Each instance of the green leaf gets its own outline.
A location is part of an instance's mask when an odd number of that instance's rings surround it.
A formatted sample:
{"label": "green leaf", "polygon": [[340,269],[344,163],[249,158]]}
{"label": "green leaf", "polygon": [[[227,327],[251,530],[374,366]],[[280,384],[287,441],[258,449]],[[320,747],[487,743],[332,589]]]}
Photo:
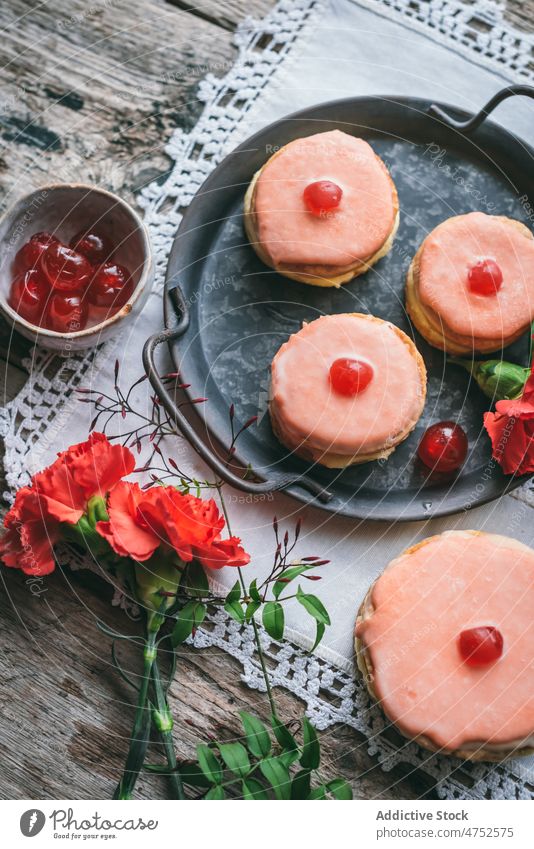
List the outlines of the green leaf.
{"label": "green leaf", "polygon": [[224,606],[224,610],[228,613],[228,615],[236,621],[241,624],[245,621],[245,614],[242,607],[241,603],[238,601],[234,601],[232,602],[226,602]]}
{"label": "green leaf", "polygon": [[307,799],[311,791],[311,787],[310,778],[311,774],[309,770],[301,770],[293,777],[291,785],[291,800],[303,800]]}
{"label": "green leaf", "polygon": [[279,602],[267,602],[263,609],[262,619],[265,629],[269,635],[275,639],[281,639],[284,631],[284,612],[282,606]]}
{"label": "green leaf", "polygon": [[327,783],[326,787],[329,793],[337,800],[352,800],[353,796],[351,785],[346,781],[340,778],[337,778]]}
{"label": "green leaf", "polygon": [[252,619],[257,610],[261,607],[261,601],[250,601],[246,608],[245,615],[245,619],[248,624]]}
{"label": "green leaf", "polygon": [[273,586],[273,594],[276,599],[292,580],[305,572],[316,568],[314,564],[300,564],[288,567],[283,571],[281,572]]}
{"label": "green leaf", "polygon": [[271,751],[271,740],[266,727],[259,719],[245,711],[240,711],[240,715],[246,737],[246,743],[251,754],[258,758],[262,758],[268,756]]}
{"label": "green leaf", "polygon": [[170,770],[167,764],[162,765],[160,764],[149,764],[145,763],[142,768],[144,771],[157,774],[169,774]]}
{"label": "green leaf", "polygon": [[225,600],[227,604],[231,604],[234,602],[239,600],[241,596],[241,589],[239,581],[237,581],[227,595]]}
{"label": "green leaf", "polygon": [[268,800],[268,795],[258,780],[252,778],[248,778],[242,781],[242,792],[244,800]]}
{"label": "green leaf", "polygon": [[284,765],[278,758],[271,757],[264,760],[259,763],[259,768],[266,779],[272,787],[277,800],[286,800],[290,798],[291,785],[291,781],[288,769]]}
{"label": "green leaf", "polygon": [[325,631],[325,625],[317,620],[316,625],[316,637],[313,645],[311,649],[312,653],[321,641]]}
{"label": "green leaf", "polygon": [[207,788],[211,786],[212,782],[201,769],[199,764],[195,763],[188,763],[180,765],[178,771],[183,783],[193,787],[203,787]]}
{"label": "green leaf", "polygon": [[316,730],[305,715],[302,720],[303,740],[303,744],[302,753],[300,759],[300,763],[303,768],[313,770],[319,768],[320,758],[320,748]]}
{"label": "green leaf", "polygon": [[325,625],[330,625],[330,618],[326,609],[320,600],[316,596],[309,594],[305,594],[299,585],[297,592],[297,599],[304,608],[319,622]]}
{"label": "green leaf", "polygon": [[225,800],[226,796],[225,792],[222,786],[216,785],[205,794],[204,799],[207,800]]}
{"label": "green leaf", "polygon": [[317,787],[309,794],[308,799],[311,800],[323,800],[327,798],[327,788],[325,784],[322,784]]}
{"label": "green leaf", "polygon": [[259,592],[257,588],[257,579],[253,579],[249,587],[249,595],[254,602],[261,603],[262,600]]}
{"label": "green leaf", "polygon": [[246,777],[250,771],[251,767],[248,755],[244,746],[239,743],[218,743],[217,746],[219,750],[221,757],[228,768],[237,775],[242,778]]}
{"label": "green leaf", "polygon": [[182,643],[191,635],[192,631],[200,625],[204,619],[207,611],[206,605],[199,601],[191,600],[184,605],[178,612],[172,633],[171,642],[174,647]]}
{"label": "green leaf", "polygon": [[209,595],[209,584],[208,579],[201,564],[197,561],[193,560],[187,567],[185,576],[184,589],[189,595],[193,596],[204,597]]}
{"label": "green leaf", "polygon": [[209,780],[215,784],[221,783],[223,778],[223,774],[221,766],[217,758],[211,749],[206,744],[199,744],[197,747],[197,757],[200,768]]}
{"label": "green leaf", "polygon": [[291,751],[285,751],[278,755],[279,760],[288,768],[296,762],[299,758],[299,749]]}
{"label": "green leaf", "polygon": [[276,740],[283,749],[288,752],[293,751],[298,751],[298,743],[285,724],[280,721],[275,715],[271,715],[271,722]]}

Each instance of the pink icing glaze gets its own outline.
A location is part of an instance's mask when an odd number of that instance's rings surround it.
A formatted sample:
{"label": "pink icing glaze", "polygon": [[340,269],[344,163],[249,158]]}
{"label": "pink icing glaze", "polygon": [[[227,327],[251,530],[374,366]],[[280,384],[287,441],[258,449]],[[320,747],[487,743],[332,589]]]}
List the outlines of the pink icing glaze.
{"label": "pink icing glaze", "polygon": [[[374,686],[386,713],[408,736],[425,735],[437,746],[453,750],[470,743],[485,742],[503,744],[526,740],[534,730],[534,551],[505,538],[487,534],[466,536],[460,532],[449,532],[433,538],[412,554],[402,555],[388,567],[372,589],[372,603],[376,609],[367,621],[358,623],[356,632],[368,649],[374,671]],[[504,654],[496,663],[476,668],[463,662],[457,642],[460,631],[480,625],[492,625],[500,630],[504,639]]]}
{"label": "pink icing glaze", "polygon": [[[420,259],[419,294],[421,301],[439,315],[448,327],[460,335],[486,339],[505,338],[519,331],[534,318],[534,240],[528,239],[513,225],[480,212],[475,212],[445,221],[426,238]],[[481,259],[494,259],[503,273],[503,283],[496,295],[485,296],[473,293],[468,285],[467,278],[469,268]]]}
{"label": "pink icing glaze", "polygon": [[[393,227],[395,214],[390,180],[386,169],[367,142],[336,130],[294,140],[264,166],[256,186],[255,207],[259,240],[275,264],[314,264],[342,267],[374,255],[386,240]],[[339,208],[323,217],[318,217],[309,212],[303,199],[303,191],[308,184],[322,179],[332,181],[342,188],[343,194]]]}
{"label": "pink icing glaze", "polygon": [[[305,442],[307,446],[347,455],[377,450],[391,442],[419,416],[422,404],[422,388],[416,358],[389,323],[349,314],[322,316],[306,326],[280,347],[272,363],[271,395],[276,407],[276,417],[286,444],[295,449]],[[373,379],[364,391],[353,397],[342,396],[332,389],[329,376],[330,367],[335,360],[344,357],[367,360],[374,370]]]}

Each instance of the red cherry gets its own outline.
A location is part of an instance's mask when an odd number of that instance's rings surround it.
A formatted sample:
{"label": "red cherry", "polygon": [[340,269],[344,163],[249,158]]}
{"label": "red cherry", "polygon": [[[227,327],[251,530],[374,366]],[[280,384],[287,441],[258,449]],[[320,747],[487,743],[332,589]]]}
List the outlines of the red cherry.
{"label": "red cherry", "polygon": [[133,290],[133,286],[130,275],[127,269],[115,263],[104,263],[95,273],[88,291],[89,302],[98,307],[111,307],[120,308],[127,302]]}
{"label": "red cherry", "polygon": [[434,471],[441,472],[450,472],[459,468],[465,461],[468,449],[468,441],[464,430],[458,425],[450,420],[431,425],[425,432],[418,447],[418,455],[422,462]]}
{"label": "red cherry", "polygon": [[15,257],[13,267],[16,273],[22,272],[28,269],[36,267],[43,253],[54,242],[58,241],[54,236],[46,232],[39,232],[32,235],[28,241],[20,248]]}
{"label": "red cherry", "polygon": [[111,245],[107,238],[95,232],[82,230],[74,237],[70,240],[70,247],[87,258],[93,265],[98,265],[110,259],[112,250]]}
{"label": "red cherry", "polygon": [[339,206],[343,193],[341,188],[336,184],[327,180],[320,180],[307,185],[303,193],[303,199],[309,211],[313,214],[318,216],[334,209]]}
{"label": "red cherry", "polygon": [[503,638],[501,632],[496,628],[492,626],[482,626],[469,629],[461,632],[458,639],[459,648],[464,660],[468,665],[475,666],[486,665],[496,661],[503,654]]}
{"label": "red cherry", "polygon": [[374,374],[372,366],[366,361],[348,358],[341,358],[334,361],[330,368],[330,380],[334,390],[340,394],[347,396],[353,396],[365,390],[371,381]]}
{"label": "red cherry", "polygon": [[48,282],[42,273],[40,269],[29,269],[15,277],[11,285],[8,301],[11,307],[25,320],[33,324],[39,324],[46,307],[46,303],[50,292]]}
{"label": "red cherry", "polygon": [[502,271],[496,262],[491,259],[483,259],[478,262],[469,269],[468,274],[468,281],[471,291],[478,295],[489,296],[495,295],[502,285],[503,279]]}
{"label": "red cherry", "polygon": [[85,327],[87,321],[88,309],[87,301],[78,294],[70,294],[59,291],[53,294],[50,299],[46,313],[46,328],[62,333],[69,333],[81,330]]}
{"label": "red cherry", "polygon": [[58,242],[53,242],[43,253],[41,259],[41,265],[53,289],[66,292],[81,292],[90,281],[93,271],[91,264],[83,255]]}

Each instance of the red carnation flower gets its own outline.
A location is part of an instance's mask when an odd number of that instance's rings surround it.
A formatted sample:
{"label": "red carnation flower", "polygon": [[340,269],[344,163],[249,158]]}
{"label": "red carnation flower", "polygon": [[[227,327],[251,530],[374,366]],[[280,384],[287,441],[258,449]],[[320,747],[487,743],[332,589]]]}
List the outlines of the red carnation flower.
{"label": "red carnation flower", "polygon": [[72,446],[60,454],[53,464],[32,478],[32,485],[18,491],[13,506],[4,519],[6,532],[0,542],[0,558],[8,566],[22,569],[25,573],[43,575],[54,570],[53,545],[60,539],[60,522],[76,524],[84,513],[88,502],[95,495],[105,497],[111,487],[124,476],[132,472],[135,465],[134,455],[128,449],[119,445],[112,445],[104,434],[94,432],[87,441]]}
{"label": "red carnation flower", "polygon": [[221,540],[221,533],[225,523],[213,500],[203,500],[190,495],[184,495],[172,486],[155,486],[143,492],[137,484],[121,482],[110,491],[107,504],[109,521],[97,523],[97,529],[119,555],[131,557],[141,562],[148,560],[160,546],[172,548],[183,561],[188,562],[196,557],[206,568],[217,569],[227,565],[237,566],[246,565],[250,559],[237,538]]}
{"label": "red carnation flower", "polygon": [[48,512],[60,522],[77,523],[85,511],[87,503],[94,495],[105,498],[110,489],[123,477],[131,473],[135,466],[135,457],[128,448],[118,445],[112,445],[104,434],[95,432],[84,442],[70,446],[67,450],[58,454],[58,458],[51,466],[34,476],[32,480],[33,487],[47,500]]}
{"label": "red carnation flower", "polygon": [[247,564],[250,560],[250,555],[246,553],[240,544],[241,540],[235,536],[229,538],[216,540],[209,546],[204,547],[200,545],[195,547],[195,556],[201,563],[205,567],[211,569],[219,569],[225,566],[242,566]]}
{"label": "red carnation flower", "polygon": [[48,514],[46,500],[30,487],[26,486],[17,492],[13,506],[5,516],[4,523],[6,531],[0,541],[0,557],[6,566],[20,569],[28,575],[45,575],[51,573],[55,567],[53,552],[53,546],[59,539],[59,523]]}
{"label": "red carnation flower", "polygon": [[114,486],[108,495],[107,506],[109,521],[101,521],[97,523],[96,529],[107,541],[116,553],[122,556],[130,556],[139,561],[144,561],[150,558],[161,542],[150,529],[137,522],[139,504],[145,496],[145,492],[135,483],[121,481]]}
{"label": "red carnation flower", "polygon": [[534,369],[525,384],[522,396],[516,400],[501,400],[497,402],[495,412],[488,412],[484,414],[484,425],[491,439],[493,451],[492,455],[502,467],[505,474],[516,474],[521,475],[534,472]]}

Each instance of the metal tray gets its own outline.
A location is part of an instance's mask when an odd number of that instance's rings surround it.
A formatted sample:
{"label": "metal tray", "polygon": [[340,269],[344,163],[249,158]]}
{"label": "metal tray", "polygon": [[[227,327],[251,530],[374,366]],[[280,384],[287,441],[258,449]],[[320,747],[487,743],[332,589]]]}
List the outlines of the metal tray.
{"label": "metal tray", "polygon": [[[164,330],[149,338],[144,349],[145,368],[164,406],[197,451],[221,477],[244,491],[259,494],[279,489],[304,502],[351,517],[386,520],[416,520],[453,513],[487,502],[516,487],[524,478],[505,477],[491,457],[490,443],[482,426],[482,415],[490,403],[462,369],[447,364],[443,354],[429,346],[412,327],[403,306],[406,269],[423,238],[440,222],[451,216],[479,209],[529,222],[522,196],[534,196],[534,158],[530,146],[485,118],[500,101],[514,93],[534,96],[534,88],[514,85],[498,93],[477,116],[426,100],[382,96],[345,99],[314,106],[272,124],[242,144],[213,171],[187,209],[175,239],[167,268]],[[428,372],[428,394],[424,412],[413,434],[384,462],[375,462],[340,471],[309,465],[289,453],[272,434],[267,407],[270,362],[280,345],[306,321],[327,313],[368,312],[395,323],[413,338],[424,358]],[[298,137],[337,128],[366,139],[387,164],[400,194],[401,223],[392,251],[369,272],[339,289],[314,288],[285,279],[261,263],[244,236],[242,216],[244,192],[254,173],[276,148]],[[458,421],[469,435],[469,458],[457,476],[430,479],[415,457],[422,433],[430,423],[448,418]],[[209,400],[187,417],[158,375],[154,361],[155,349],[166,341],[183,382],[190,384],[190,397],[206,396]],[[235,459],[255,472],[246,479],[222,460],[231,440],[228,410],[233,403],[238,423],[258,414],[258,422],[241,435]],[[527,337],[504,352],[505,358],[526,363],[528,344]]]}

